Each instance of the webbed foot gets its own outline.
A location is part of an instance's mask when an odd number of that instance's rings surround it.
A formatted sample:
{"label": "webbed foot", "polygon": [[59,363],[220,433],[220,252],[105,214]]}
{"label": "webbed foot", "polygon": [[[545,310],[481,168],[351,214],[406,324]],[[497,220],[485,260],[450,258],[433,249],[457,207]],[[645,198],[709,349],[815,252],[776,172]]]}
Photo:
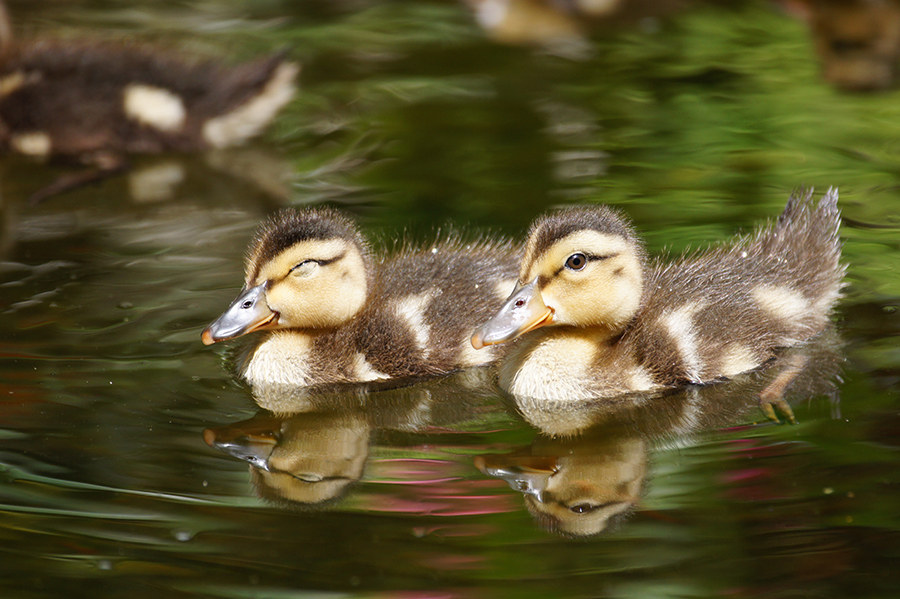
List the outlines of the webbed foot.
{"label": "webbed foot", "polygon": [[790,424],[798,424],[792,409],[784,397],[786,389],[802,371],[807,362],[807,358],[800,354],[795,354],[789,358],[785,367],[760,394],[759,399],[761,409],[769,419],[777,423],[783,422],[778,416],[779,411]]}
{"label": "webbed foot", "polygon": [[783,415],[785,420],[792,424],[798,424],[790,404],[781,396],[766,397],[765,391],[759,396],[760,407],[764,414],[771,420],[777,423],[783,422],[778,416],[779,412]]}

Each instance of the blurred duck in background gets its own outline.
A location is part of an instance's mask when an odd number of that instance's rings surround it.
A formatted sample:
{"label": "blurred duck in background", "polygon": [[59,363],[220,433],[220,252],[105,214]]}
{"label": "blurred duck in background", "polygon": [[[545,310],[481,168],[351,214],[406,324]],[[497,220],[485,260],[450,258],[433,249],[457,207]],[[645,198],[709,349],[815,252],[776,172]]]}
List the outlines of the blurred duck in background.
{"label": "blurred duck in background", "polygon": [[886,89],[895,85],[900,65],[900,0],[778,0],[787,12],[807,23],[809,27],[825,80],[838,88],[850,91],[869,91]]}
{"label": "blurred duck in background", "polygon": [[[846,91],[873,91],[894,87],[900,68],[900,0],[771,0],[773,6],[779,6],[788,14],[803,21],[808,26],[824,78],[831,85]],[[716,4],[728,8],[742,3],[690,0],[465,0],[477,22],[491,39],[505,44],[541,46],[564,51],[574,45],[583,50],[591,33],[605,29],[613,31],[620,26],[648,25],[690,7]]]}
{"label": "blurred duck in background", "polygon": [[0,151],[13,152],[41,159],[62,158],[89,165],[94,169],[61,179],[38,193],[37,199],[88,183],[125,167],[127,154],[196,151],[236,146],[261,133],[283,106],[293,97],[299,66],[279,54],[232,67],[212,60],[190,60],[153,48],[122,43],[42,39],[14,41],[6,8],[0,0]]}
{"label": "blurred duck in background", "polygon": [[691,0],[464,0],[473,12],[476,21],[493,40],[509,44],[529,44],[556,47],[584,40],[591,30],[597,27],[639,23],[646,19],[653,19],[665,16],[687,6]]}

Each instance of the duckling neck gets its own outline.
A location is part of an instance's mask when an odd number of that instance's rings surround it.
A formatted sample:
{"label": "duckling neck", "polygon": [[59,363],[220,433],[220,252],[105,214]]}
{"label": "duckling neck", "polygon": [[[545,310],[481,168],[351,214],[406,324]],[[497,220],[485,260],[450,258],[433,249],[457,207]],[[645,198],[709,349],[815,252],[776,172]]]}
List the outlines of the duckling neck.
{"label": "duckling neck", "polygon": [[607,396],[651,388],[653,384],[641,369],[636,359],[622,341],[622,330],[601,326],[589,327],[558,327],[537,331],[524,337],[516,344],[500,367],[499,382],[501,388],[518,397],[554,400],[568,400]]}
{"label": "duckling neck", "polygon": [[243,377],[252,385],[268,383],[306,385],[310,383],[312,373],[310,365],[314,338],[304,331],[297,329],[275,330],[264,337],[252,351],[243,367]]}
{"label": "duckling neck", "polygon": [[273,331],[266,335],[251,352],[242,369],[243,377],[252,385],[263,384],[280,384],[302,386],[344,380],[334,360],[323,360],[322,347],[326,347],[336,354],[346,353],[350,347],[345,348],[346,342],[334,329],[307,329],[293,328]]}

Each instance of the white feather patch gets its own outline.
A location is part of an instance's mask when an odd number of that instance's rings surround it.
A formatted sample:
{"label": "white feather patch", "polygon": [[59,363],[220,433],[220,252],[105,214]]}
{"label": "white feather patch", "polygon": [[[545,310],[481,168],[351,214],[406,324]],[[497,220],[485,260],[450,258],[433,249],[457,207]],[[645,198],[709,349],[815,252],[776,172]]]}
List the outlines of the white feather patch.
{"label": "white feather patch", "polygon": [[124,90],[123,107],[126,116],[140,123],[164,132],[177,132],[183,127],[186,117],[186,110],[183,102],[180,97],[168,90],[158,87],[140,84],[130,84]]}
{"label": "white feather patch", "polygon": [[653,389],[658,386],[654,381],[649,372],[641,366],[637,366],[629,372],[629,388],[633,391],[645,391]]}
{"label": "white feather patch", "polygon": [[24,85],[26,80],[23,71],[17,71],[0,78],[0,98],[4,97],[16,91]]}
{"label": "white feather patch", "polygon": [[509,10],[509,0],[485,0],[476,4],[475,15],[476,19],[483,28],[492,29],[500,25],[507,17]]}
{"label": "white feather patch", "polygon": [[702,382],[701,371],[703,365],[697,347],[697,341],[692,320],[694,313],[704,306],[700,303],[692,303],[680,307],[663,315],[661,321],[674,341],[681,357],[688,379],[696,383]]}
{"label": "white feather patch", "polygon": [[353,371],[356,379],[361,382],[389,379],[390,376],[375,369],[366,359],[362,353],[357,352],[353,358]]}
{"label": "white feather patch", "polygon": [[417,345],[426,358],[430,351],[430,328],[425,322],[424,316],[432,297],[432,292],[425,292],[420,294],[405,296],[396,303],[395,307],[398,317],[405,321],[414,337]]}
{"label": "white feather patch", "polygon": [[48,134],[41,132],[30,132],[15,135],[11,138],[10,143],[13,148],[19,153],[31,156],[45,156],[49,154],[52,148],[52,144],[51,139]]}
{"label": "white feather patch", "polygon": [[753,289],[752,296],[761,309],[773,316],[785,321],[792,322],[810,314],[811,307],[809,301],[799,292],[784,286],[762,285]]}
{"label": "white feather patch", "polygon": [[752,370],[759,365],[759,360],[750,348],[737,343],[733,343],[726,347],[721,359],[720,374],[727,377],[731,377],[744,372]]}
{"label": "white feather patch", "polygon": [[203,127],[203,137],[213,147],[220,148],[239,144],[258,134],[284,105],[292,98],[295,90],[294,79],[299,71],[299,65],[292,63],[282,63],[275,71],[272,77],[260,93],[230,112],[208,120]]}

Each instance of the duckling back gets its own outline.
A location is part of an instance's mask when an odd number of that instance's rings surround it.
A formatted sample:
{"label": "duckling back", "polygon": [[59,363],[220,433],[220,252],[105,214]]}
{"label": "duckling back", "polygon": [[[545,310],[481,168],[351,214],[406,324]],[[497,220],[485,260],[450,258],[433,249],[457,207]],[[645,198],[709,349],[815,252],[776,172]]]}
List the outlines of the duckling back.
{"label": "duckling back", "polygon": [[760,228],[751,235],[667,265],[655,264],[648,267],[644,302],[623,340],[631,347],[656,384],[668,385],[705,382],[751,370],[772,358],[777,348],[796,345],[812,338],[825,328],[831,311],[840,293],[845,268],[840,264],[841,244],[839,238],[840,213],[837,207],[838,191],[830,189],[816,205],[810,192],[793,195],[778,220]]}
{"label": "duckling back", "polygon": [[[362,322],[363,330],[359,337],[366,359],[376,370],[396,376],[416,376],[445,373],[462,368],[492,363],[504,348],[494,348],[489,352],[476,352],[469,340],[476,324],[497,310],[514,285],[517,262],[514,245],[506,242],[482,240],[466,243],[454,236],[422,248],[407,247],[379,265],[371,302]],[[400,351],[386,351],[382,348],[404,348]]]}

